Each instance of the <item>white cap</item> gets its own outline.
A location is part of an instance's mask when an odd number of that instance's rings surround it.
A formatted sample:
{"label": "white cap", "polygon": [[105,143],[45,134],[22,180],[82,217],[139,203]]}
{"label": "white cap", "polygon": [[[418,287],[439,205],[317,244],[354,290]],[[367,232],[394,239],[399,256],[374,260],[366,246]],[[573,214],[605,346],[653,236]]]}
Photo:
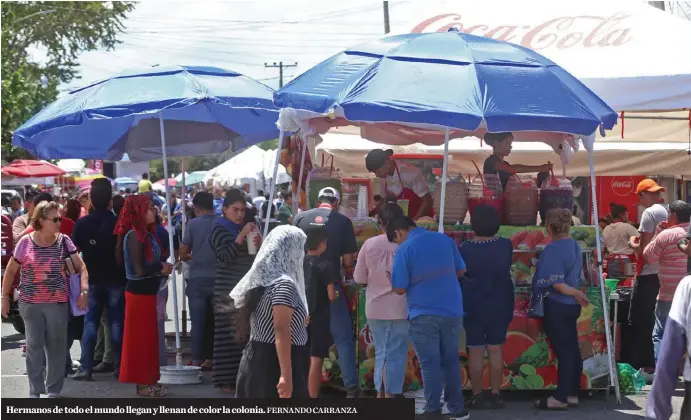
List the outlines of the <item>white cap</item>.
{"label": "white cap", "polygon": [[322,189],[321,189],[318,194],[318,199],[320,199],[323,197],[335,198],[336,200],[340,201],[340,193],[335,188],[331,187],[326,187]]}

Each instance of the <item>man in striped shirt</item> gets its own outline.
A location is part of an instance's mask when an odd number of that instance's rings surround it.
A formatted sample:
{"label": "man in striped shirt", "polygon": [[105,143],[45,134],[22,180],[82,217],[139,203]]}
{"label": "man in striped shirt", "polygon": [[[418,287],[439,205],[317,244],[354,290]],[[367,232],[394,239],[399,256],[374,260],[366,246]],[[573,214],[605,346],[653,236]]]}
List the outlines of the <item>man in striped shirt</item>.
{"label": "man in striped shirt", "polygon": [[661,223],[657,235],[644,249],[643,256],[646,263],[653,264],[659,264],[659,274],[660,287],[655,310],[655,325],[652,338],[655,358],[657,360],[664,332],[665,326],[675,292],[679,283],[686,274],[687,257],[677,246],[680,241],[685,238],[689,227],[689,220],[691,216],[691,205],[678,199],[669,206],[669,214],[667,223]]}

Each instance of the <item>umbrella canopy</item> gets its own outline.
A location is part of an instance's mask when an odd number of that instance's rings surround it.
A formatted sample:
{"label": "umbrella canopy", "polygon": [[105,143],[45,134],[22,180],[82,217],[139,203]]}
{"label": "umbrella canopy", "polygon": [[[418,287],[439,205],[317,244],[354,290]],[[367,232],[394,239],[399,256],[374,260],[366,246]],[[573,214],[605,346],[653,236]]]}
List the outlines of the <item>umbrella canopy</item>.
{"label": "umbrella canopy", "polygon": [[[174,178],[168,178],[168,186],[170,187],[174,187],[177,185],[178,181]],[[155,185],[160,185],[164,187],[165,189],[165,185],[166,181],[164,178],[153,183]]]}
{"label": "umbrella canopy", "polygon": [[517,140],[543,140],[557,146],[563,142],[565,134],[590,137],[599,128],[612,129],[618,116],[607,104],[575,78],[553,62],[525,47],[493,39],[451,31],[444,33],[407,34],[388,37],[346,50],[315,66],[275,93],[274,102],[281,110],[281,126],[289,131],[299,127],[309,133],[324,133],[332,126],[356,123],[363,127],[363,137],[391,144],[408,144],[419,142],[430,144],[444,144],[444,135],[439,128],[448,128],[452,137],[481,136],[486,132],[513,131]]}
{"label": "umbrella canopy", "polygon": [[[180,174],[174,177],[176,181],[180,182],[182,180],[183,174],[183,173],[180,173]],[[189,173],[185,172],[184,171],[184,176],[186,177],[189,176]]]}
{"label": "umbrella canopy", "polygon": [[29,160],[16,160],[6,166],[2,166],[2,170],[5,174],[17,177],[54,177],[63,175],[67,172],[57,166],[45,161]]}
{"label": "umbrella canopy", "polygon": [[278,132],[275,125],[277,111],[272,102],[272,89],[252,79],[232,71],[211,67],[157,66],[149,68],[130,70],[68,93],[49,105],[13,132],[13,144],[43,158],[88,158],[118,161],[126,153],[133,162],[149,160],[162,157],[160,117],[164,120],[167,156],[182,156],[220,153],[231,147],[235,150],[260,142],[277,138]]}
{"label": "umbrella canopy", "polygon": [[206,175],[207,175],[207,171],[195,171],[185,176],[185,186],[188,186],[201,183],[203,182]]}
{"label": "umbrella canopy", "polygon": [[120,186],[135,184],[136,186],[139,182],[134,179],[129,177],[119,177],[114,180],[115,184],[119,187]]}

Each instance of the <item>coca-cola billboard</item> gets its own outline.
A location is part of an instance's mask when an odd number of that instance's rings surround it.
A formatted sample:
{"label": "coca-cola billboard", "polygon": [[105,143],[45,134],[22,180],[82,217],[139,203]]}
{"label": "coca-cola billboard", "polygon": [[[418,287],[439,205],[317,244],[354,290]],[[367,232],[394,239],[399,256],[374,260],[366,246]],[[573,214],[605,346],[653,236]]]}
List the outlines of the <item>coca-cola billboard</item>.
{"label": "coca-cola billboard", "polygon": [[631,30],[626,21],[629,15],[622,13],[616,13],[610,16],[593,16],[589,15],[557,17],[540,23],[528,25],[510,24],[490,25],[479,22],[471,22],[458,13],[449,13],[438,15],[425,19],[411,29],[411,33],[434,32],[447,32],[450,28],[454,28],[461,32],[487,37],[519,44],[534,50],[539,50],[552,47],[564,49],[576,46],[583,47],[614,47],[623,45],[631,41]]}
{"label": "coca-cola billboard", "polygon": [[639,182],[646,178],[643,176],[619,176],[615,177],[599,176],[596,179],[596,185],[598,205],[598,211],[601,218],[610,213],[610,205],[613,203],[624,205],[628,210],[630,220],[635,223],[638,221],[638,210],[639,198],[635,193],[635,189]]}
{"label": "coca-cola billboard", "polygon": [[631,177],[614,177],[611,181],[611,189],[614,194],[621,197],[627,197],[634,193],[634,185],[633,181]]}

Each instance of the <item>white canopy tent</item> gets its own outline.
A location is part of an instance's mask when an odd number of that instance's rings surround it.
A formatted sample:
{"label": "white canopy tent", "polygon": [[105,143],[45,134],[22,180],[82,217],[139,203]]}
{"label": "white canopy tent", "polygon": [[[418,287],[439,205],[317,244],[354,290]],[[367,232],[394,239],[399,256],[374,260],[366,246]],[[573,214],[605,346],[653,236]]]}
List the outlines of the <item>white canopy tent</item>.
{"label": "white canopy tent", "polygon": [[620,121],[607,138],[598,138],[597,142],[617,141],[626,142],[676,142],[689,143],[691,126],[691,26],[689,21],[655,8],[641,1],[604,0],[600,1],[564,2],[543,1],[502,3],[501,8],[489,1],[470,8],[456,1],[437,0],[429,2],[411,2],[405,25],[401,26],[400,32],[422,32],[445,31],[451,26],[465,32],[504,40],[531,48],[550,59],[581,80],[620,114]]}
{"label": "white canopy tent", "polygon": [[[655,8],[642,1],[610,0],[574,2],[558,2],[543,0],[524,2],[491,2],[477,3],[469,8],[466,3],[450,0],[431,0],[423,2],[392,3],[391,20],[392,34],[403,33],[445,31],[452,26],[463,32],[509,41],[533,49],[556,63],[575,76],[607,102],[620,116],[617,126],[604,138],[598,136],[597,142],[660,142],[691,143],[691,55],[688,51],[691,44],[691,24],[686,20]],[[318,62],[302,62],[297,74],[310,68]],[[344,35],[338,44],[348,44],[351,37]],[[361,13],[382,14],[378,8]],[[338,52],[338,47],[323,59]]]}
{"label": "white canopy tent", "polygon": [[[217,167],[209,170],[203,181],[206,185],[210,182],[217,186],[240,187],[246,185],[250,186],[250,195],[255,196],[258,190],[269,190],[275,161],[275,151],[271,150],[265,151],[256,146],[252,146]],[[286,172],[286,168],[279,164],[278,179],[278,184],[290,182],[291,178]]]}
{"label": "white canopy tent", "polygon": [[[594,144],[595,173],[600,176],[616,176],[653,174],[660,176],[691,176],[691,159],[687,151],[688,146],[683,143],[645,142],[617,142],[613,143],[601,142],[599,138]],[[396,153],[405,154],[422,153],[444,155],[443,146],[429,146],[418,144],[403,146],[392,146],[368,141],[355,134],[346,134],[333,131],[321,136],[322,142],[316,146],[316,162],[321,160],[320,154],[329,154],[334,156],[333,164],[348,176],[361,177],[371,177],[364,165],[364,157],[370,150],[392,148]],[[473,161],[481,167],[485,159],[491,155],[493,149],[476,138],[452,139],[449,144],[449,171],[453,173],[472,174],[476,172]],[[550,161],[558,165],[558,159],[551,147],[543,143],[535,142],[514,142],[512,154],[506,159],[513,164],[538,165]],[[589,176],[590,171],[587,151],[582,149],[572,156],[566,170],[567,176]]]}

